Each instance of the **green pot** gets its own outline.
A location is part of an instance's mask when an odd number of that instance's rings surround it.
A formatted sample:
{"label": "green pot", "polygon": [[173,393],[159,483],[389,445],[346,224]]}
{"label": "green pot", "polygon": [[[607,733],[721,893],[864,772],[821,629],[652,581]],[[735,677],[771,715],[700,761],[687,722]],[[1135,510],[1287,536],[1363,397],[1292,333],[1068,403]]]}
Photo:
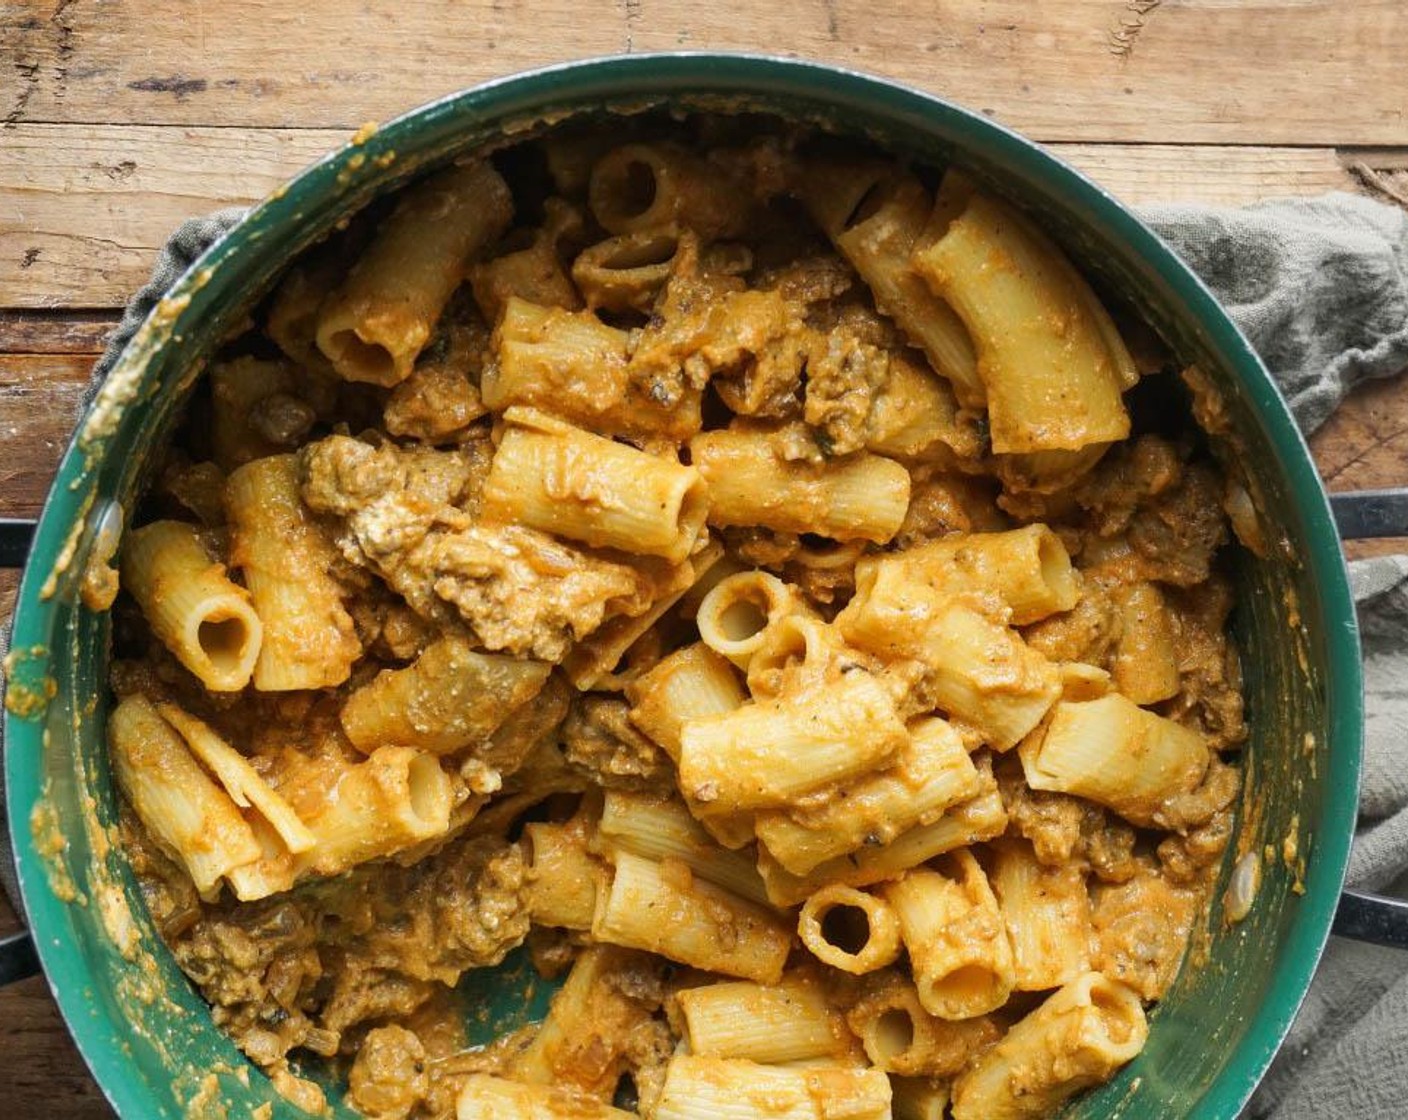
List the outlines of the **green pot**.
{"label": "green pot", "polygon": [[[1358,636],[1335,524],[1305,444],[1261,363],[1208,291],[1155,235],[1109,195],[1034,145],[983,118],[914,91],[837,69],[774,58],[664,54],[585,61],[494,82],[418,109],[320,161],[262,204],[192,266],[126,350],[62,462],[36,535],[17,605],[5,720],[7,804],[27,914],[40,960],[80,1050],[117,1112],[127,1119],[240,1115],[271,1101],[274,1116],[296,1116],[221,1033],[156,936],[111,831],[116,802],[102,737],[110,618],[79,605],[78,584],[105,513],[115,501],[128,509],[204,360],[297,253],[373,197],[427,168],[482,145],[570,115],[637,110],[666,102],[687,108],[764,110],[876,140],[932,163],[955,161],[1040,216],[1081,264],[1134,304],[1188,362],[1198,362],[1223,389],[1269,524],[1289,542],[1274,560],[1242,564],[1235,626],[1244,657],[1251,740],[1246,757],[1255,811],[1243,814],[1231,850],[1271,850],[1251,912],[1238,924],[1226,922],[1219,888],[1204,937],[1171,992],[1154,1010],[1148,1048],[1113,1081],[1069,1108],[1070,1117],[1235,1117],[1270,1062],[1308,986],[1335,914],[1355,817],[1363,721]],[[525,1001],[526,969],[474,982],[504,1023],[541,1012],[543,984]]]}

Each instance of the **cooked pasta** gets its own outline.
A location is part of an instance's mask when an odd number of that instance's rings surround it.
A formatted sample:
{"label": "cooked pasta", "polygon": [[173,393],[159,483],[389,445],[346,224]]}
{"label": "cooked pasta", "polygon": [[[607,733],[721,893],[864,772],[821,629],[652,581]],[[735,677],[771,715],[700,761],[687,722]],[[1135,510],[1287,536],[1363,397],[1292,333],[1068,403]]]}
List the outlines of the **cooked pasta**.
{"label": "cooked pasta", "polygon": [[[158,491],[127,518],[107,733],[126,839],[156,925],[224,1028],[286,1095],[312,1108],[333,1083],[363,1115],[408,1120],[609,1120],[1037,1120],[1134,1059],[1147,1037],[1146,1009],[1176,985],[1241,800],[1236,750],[1245,734],[1221,545],[1228,537],[1219,470],[1198,442],[1140,429],[1148,409],[1114,318],[1039,221],[968,178],[749,118],[674,121],[648,113],[610,128],[573,126],[428,174],[300,258],[218,355]],[[471,1048],[453,988],[522,947],[513,967],[558,986],[543,1018]]]}

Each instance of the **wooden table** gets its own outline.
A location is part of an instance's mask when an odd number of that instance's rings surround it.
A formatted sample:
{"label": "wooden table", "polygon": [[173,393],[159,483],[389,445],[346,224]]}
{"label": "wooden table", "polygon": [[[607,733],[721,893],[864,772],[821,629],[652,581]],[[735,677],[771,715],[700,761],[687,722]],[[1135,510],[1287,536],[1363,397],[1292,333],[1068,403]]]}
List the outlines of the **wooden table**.
{"label": "wooden table", "polygon": [[[216,3],[199,0],[0,0],[0,516],[36,515],[68,433],[83,381],[122,303],[146,278],[156,249],[181,218],[254,200],[361,125],[478,81],[533,66],[605,53],[689,49],[769,50],[869,70],[951,98],[1044,142],[1128,201],[1183,200],[1233,204],[1340,189],[1408,198],[1408,5],[1401,0],[956,0],[597,0],[436,0],[432,2],[285,0]],[[41,980],[0,991],[0,1111],[21,1116],[103,1117],[111,1115],[71,1045]],[[1313,442],[1324,476],[1333,488],[1385,486],[1408,478],[1408,377],[1361,390]],[[0,618],[8,614],[14,585],[0,582]],[[0,932],[16,924],[0,901]]]}

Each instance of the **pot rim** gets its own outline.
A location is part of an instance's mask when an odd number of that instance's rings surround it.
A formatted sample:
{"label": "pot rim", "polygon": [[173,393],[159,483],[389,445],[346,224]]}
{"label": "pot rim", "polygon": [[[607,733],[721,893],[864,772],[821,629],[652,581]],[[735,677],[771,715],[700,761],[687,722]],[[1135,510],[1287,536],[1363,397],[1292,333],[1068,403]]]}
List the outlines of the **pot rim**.
{"label": "pot rim", "polygon": [[[647,103],[685,95],[778,96],[879,117],[912,131],[936,134],[940,124],[964,136],[962,143],[991,153],[1039,179],[1087,224],[1124,243],[1170,288],[1180,317],[1196,325],[1238,380],[1274,448],[1287,481],[1297,496],[1305,530],[1301,560],[1314,575],[1326,624],[1326,722],[1340,782],[1325,782],[1323,813],[1306,868],[1306,890],[1283,950],[1290,965],[1260,1007],[1235,1054],[1198,1103],[1198,1115],[1233,1118],[1261,1080],[1303,1000],[1328,937],[1348,859],[1356,816],[1363,733],[1362,677],[1356,620],[1347,571],[1324,489],[1304,439],[1259,357],[1204,284],[1163,241],[1102,187],[1005,126],[930,94],[855,70],[766,54],[693,51],[605,56],[558,64],[491,80],[414,108],[313,163],[259,204],[189,267],[127,345],[96,400],[85,409],[49,492],[16,602],[8,674],[19,687],[42,690],[54,652],[44,648],[59,604],[42,586],[82,524],[107,440],[119,426],[134,423],[125,407],[153,392],[149,360],[222,299],[240,300],[223,262],[298,238],[305,201],[355,194],[357,171],[378,154],[412,150],[442,120],[506,122],[535,109],[593,105],[638,94]],[[149,1115],[153,1104],[111,1034],[100,1029],[84,989],[95,981],[75,946],[63,941],[66,904],[53,893],[29,814],[43,796],[44,720],[20,715],[7,703],[3,716],[5,789],[11,836],[23,898],[44,972],[76,1044],[111,1105],[125,1118]]]}

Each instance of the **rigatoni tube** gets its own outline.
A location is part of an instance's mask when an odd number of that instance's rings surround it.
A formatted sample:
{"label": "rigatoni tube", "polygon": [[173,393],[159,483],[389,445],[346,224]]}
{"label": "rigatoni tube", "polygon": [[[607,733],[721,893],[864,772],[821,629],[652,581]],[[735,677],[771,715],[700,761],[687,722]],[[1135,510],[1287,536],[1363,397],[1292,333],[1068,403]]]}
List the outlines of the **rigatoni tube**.
{"label": "rigatoni tube", "polygon": [[792,978],[772,986],[743,981],[708,984],[682,990],[677,997],[683,1028],[683,1040],[694,1055],[719,1058],[742,1058],[767,1065],[845,1055],[855,1044],[839,1013],[817,982],[804,978]]}
{"label": "rigatoni tube", "polygon": [[116,780],[136,814],[153,838],[187,870],[198,892],[205,898],[214,897],[222,877],[236,868],[259,860],[264,852],[232,798],[209,777],[190,752],[184,740],[143,695],[125,697],[108,717],[107,734]]}
{"label": "rigatoni tube", "polygon": [[448,831],[453,797],[450,783],[436,756],[403,747],[388,746],[375,751],[366,761],[346,767],[318,811],[305,821],[317,840],[314,847],[299,857],[298,869],[318,875],[330,875],[444,835]]}
{"label": "rigatoni tube", "polygon": [[1132,990],[1093,971],[1070,982],[1015,1025],[1002,1040],[959,1077],[953,1086],[952,1107],[953,1120],[1034,1120],[1051,1114],[1059,1105],[1079,1091],[1108,1080],[1117,1069],[1138,1055],[1149,1032],[1140,999]]}
{"label": "rigatoni tube", "polygon": [[1200,733],[1141,708],[1116,692],[1090,701],[1058,703],[1046,725],[1024,743],[1019,751],[1027,783],[1032,789],[1065,792],[1097,802],[1140,827],[1159,827],[1161,809],[1170,798],[1190,792],[1199,785],[1210,764],[1211,751]]}
{"label": "rigatoni tube", "polygon": [[773,913],[695,876],[684,863],[672,859],[661,863],[618,850],[614,855],[615,869],[609,888],[600,894],[591,934],[597,941],[650,951],[693,967],[765,983],[778,982],[792,942],[790,931]]}
{"label": "rigatoni tube", "polygon": [[220,692],[237,691],[249,683],[263,639],[263,626],[250,600],[250,593],[227,578],[224,566],[212,560],[201,543],[196,526],[176,521],[158,521],[131,532],[121,552],[121,582],[141,607],[155,636],[210,690]]}
{"label": "rigatoni tube", "polygon": [[1075,862],[1051,866],[1040,864],[1026,839],[1004,838],[992,843],[993,859],[990,880],[1013,949],[1016,991],[1039,991],[1055,988],[1076,978],[1091,968],[1090,949],[1092,937],[1091,912],[1084,871]]}
{"label": "rigatoni tube", "polygon": [[985,774],[980,794],[948,810],[931,824],[915,826],[887,844],[876,847],[863,846],[854,852],[825,861],[803,876],[787,872],[764,847],[759,853],[759,870],[772,903],[781,906],[797,905],[826,883],[839,882],[854,886],[865,886],[894,878],[942,853],[1003,834],[1009,818],[990,774]]}
{"label": "rigatoni tube", "polygon": [[[629,714],[631,721],[678,764],[683,729],[687,722],[729,712],[745,704],[748,696],[730,663],[700,641],[673,653],[626,687],[626,694],[633,706]],[[754,839],[751,814],[734,815],[716,815],[700,821],[706,832],[727,849],[739,849]],[[685,803],[692,816],[702,817],[697,802],[686,796]]]}
{"label": "rigatoni tube", "polygon": [[893,1120],[944,1120],[950,1095],[948,1084],[940,1079],[891,1076]]}
{"label": "rigatoni tube", "polygon": [[888,692],[872,674],[858,668],[802,691],[747,705],[725,714],[687,723],[683,729],[679,771],[680,788],[709,814],[784,806],[823,786],[885,766],[909,740]]}
{"label": "rigatoni tube", "polygon": [[891,164],[851,159],[843,161],[810,161],[804,168],[798,192],[810,213],[868,285],[878,308],[900,326],[912,343],[922,349],[936,370],[950,381],[960,403],[968,407],[981,407],[985,399],[974,347],[963,322],[943,299],[935,295],[911,264],[911,256],[926,235],[934,203],[918,179]]}
{"label": "rigatoni tube", "polygon": [[562,823],[535,822],[525,825],[523,835],[529,866],[525,900],[532,922],[540,925],[580,931],[591,930],[598,892],[606,879],[607,870],[599,859],[588,850],[589,837],[578,821]]}
{"label": "rigatoni tube", "polygon": [[674,761],[678,761],[683,727],[690,721],[723,714],[742,706],[748,697],[731,664],[703,642],[697,642],[669,655],[626,688],[626,696],[631,701],[630,720],[643,732],[666,751]]}
{"label": "rigatoni tube", "polygon": [[632,309],[648,314],[674,268],[683,237],[675,227],[667,225],[651,229],[641,229],[605,239],[583,250],[572,263],[572,277],[591,310],[603,308],[614,311]]}
{"label": "rigatoni tube", "polygon": [[985,387],[993,451],[1000,453],[1070,450],[1126,438],[1131,426],[1121,395],[1138,378],[1132,359],[1088,285],[1057,248],[1016,209],[987,195],[973,194],[962,212],[933,244],[915,252],[913,266],[964,322],[977,350],[977,370]]}
{"label": "rigatoni tube", "polygon": [[589,206],[600,225],[610,233],[619,234],[676,225],[689,228],[708,240],[739,234],[747,228],[753,209],[751,197],[719,167],[713,166],[687,149],[671,144],[630,143],[604,154],[593,166],[588,189]]}
{"label": "rigatoni tube", "polygon": [[497,412],[516,405],[541,407],[602,434],[686,440],[700,429],[701,391],[687,387],[676,401],[658,401],[632,380],[629,368],[630,334],[601,322],[593,313],[538,306],[517,297],[509,297],[492,337],[494,359],[485,369],[479,384],[484,405]]}
{"label": "rigatoni tube", "polygon": [[654,1120],[864,1120],[890,1120],[891,1091],[887,1077],[879,1071],[841,1066],[789,1069],[744,1060],[677,1055],[670,1061]]}
{"label": "rigatoni tube", "polygon": [[926,666],[926,685],[942,711],[976,728],[996,750],[1009,750],[1036,726],[1060,693],[1058,668],[1009,629],[900,568],[878,566],[858,569],[856,594],[834,623],[852,645],[887,659],[912,658]]}
{"label": "rigatoni tube", "polygon": [[526,1084],[483,1073],[472,1073],[464,1080],[456,1101],[456,1120],[637,1120],[636,1114],[623,1111],[565,1089],[548,1085]]}
{"label": "rigatoni tube", "polygon": [[982,786],[980,776],[956,731],[942,719],[925,719],[909,726],[910,739],[890,768],[849,784],[843,797],[831,798],[802,810],[760,813],[756,825],[758,839],[785,869],[803,876],[821,863],[864,847],[887,844],[916,825],[933,823],[950,807],[979,794]]}
{"label": "rigatoni tube", "polygon": [[330,687],[344,682],[362,651],[353,623],[342,601],[342,589],[330,573],[337,557],[332,545],[314,525],[299,493],[295,455],[279,455],[251,461],[228,477],[225,496],[231,528],[231,564],[241,570],[265,632],[253,673],[254,688],[265,692]]}
{"label": "rigatoni tube", "polygon": [[898,915],[920,1000],[928,1012],[945,1019],[967,1019],[995,1010],[1006,1002],[1016,982],[1013,955],[1006,928],[986,875],[967,849],[952,854],[955,872],[951,877],[929,869],[915,869],[898,881],[879,890]]}
{"label": "rigatoni tube", "polygon": [[877,970],[894,962],[901,950],[900,926],[896,912],[882,899],[852,887],[830,883],[810,896],[803,905],[799,917],[799,937],[808,950],[820,961],[843,972],[859,975]]}
{"label": "rigatoni tube", "polygon": [[485,517],[511,521],[597,547],[609,547],[632,553],[664,557],[676,563],[684,560],[697,541],[708,507],[708,497],[698,470],[585,431],[534,409],[515,407],[504,412],[506,425],[483,491]]}
{"label": "rigatoni tube", "polygon": [[1013,625],[1026,625],[1076,606],[1080,588],[1064,544],[1046,525],[1032,524],[1019,529],[992,533],[958,533],[894,554],[859,561],[857,582],[866,582],[874,568],[875,589],[883,595],[883,585],[891,579],[915,579],[944,592],[968,598],[981,608],[986,595],[1011,614],[1002,620]]}
{"label": "rigatoni tube", "polygon": [[538,694],[552,668],[546,663],[478,652],[464,636],[451,634],[432,643],[406,669],[384,670],[349,696],[340,713],[341,724],[350,741],[367,754],[382,746],[405,746],[438,753],[454,752],[486,739],[515,711]]}
{"label": "rigatoni tube", "polygon": [[889,970],[868,977],[862,986],[860,997],[847,1012],[847,1023],[860,1040],[868,1060],[877,1068],[901,1076],[952,1077],[997,1039],[1001,1032],[988,1016],[956,1021],[944,1020],[932,1015],[922,1006],[913,983],[899,971]]}
{"label": "rigatoni tube", "polygon": [[383,222],[341,286],[326,299],[319,311],[316,339],[319,348],[342,378],[390,387],[407,378],[451,295],[461,282],[472,255],[502,234],[512,216],[512,199],[506,183],[486,161],[473,161],[438,173],[404,192],[392,214]]}
{"label": "rigatoni tube", "polygon": [[785,459],[767,431],[720,430],[703,433],[690,441],[691,460],[708,483],[710,499],[709,523],[718,526],[761,526],[783,532],[811,533],[843,541],[858,539],[881,543],[889,542],[903,522],[910,500],[910,474],[900,463],[865,451],[819,464]]}
{"label": "rigatoni tube", "polygon": [[253,807],[276,833],[283,848],[294,855],[314,846],[315,838],[288,803],[255,769],[252,764],[209,726],[172,703],[161,702],[156,705],[158,714],[182,736],[191,752],[224,788],[234,802],[241,808]]}
{"label": "rigatoni tube", "polygon": [[1152,705],[1177,695],[1181,685],[1179,658],[1172,616],[1157,585],[1149,581],[1130,586],[1117,596],[1120,613],[1120,634],[1111,669],[1117,690],[1138,705]]}
{"label": "rigatoni tube", "polygon": [[693,873],[738,895],[764,906],[770,906],[764,885],[754,863],[747,855],[721,847],[691,815],[684,803],[676,799],[620,790],[606,790],[598,831],[603,846],[609,850],[619,850],[657,861],[675,859],[685,864]]}
{"label": "rigatoni tube", "polygon": [[726,577],[704,596],[699,605],[696,621],[703,643],[747,673],[753,655],[762,645],[766,631],[790,613],[805,610],[797,590],[767,572],[755,570],[740,572]]}

